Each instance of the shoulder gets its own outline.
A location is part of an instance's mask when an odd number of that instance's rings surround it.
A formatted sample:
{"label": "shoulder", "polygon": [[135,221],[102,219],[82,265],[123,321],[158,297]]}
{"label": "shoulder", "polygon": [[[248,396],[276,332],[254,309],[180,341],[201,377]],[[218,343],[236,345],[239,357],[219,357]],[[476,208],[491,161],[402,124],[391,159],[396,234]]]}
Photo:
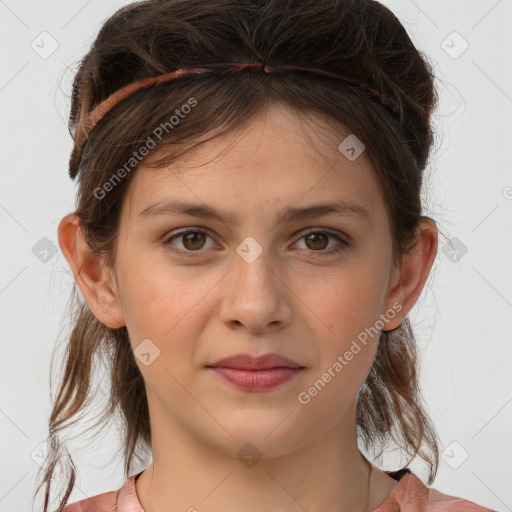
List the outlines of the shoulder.
{"label": "shoulder", "polygon": [[111,491],[93,496],[67,505],[64,507],[63,512],[117,512],[117,499],[118,491]]}
{"label": "shoulder", "polygon": [[467,500],[457,497],[445,494],[433,488],[429,488],[413,473],[407,467],[397,472],[392,473],[388,472],[388,475],[398,480],[398,483],[386,500],[380,504],[374,512],[415,512],[420,510],[424,512],[497,512],[490,509]]}
{"label": "shoulder", "polygon": [[428,503],[431,510],[437,512],[438,510],[449,511],[458,511],[463,510],[469,512],[497,512],[488,508],[462,498],[447,495],[431,488],[428,491]]}
{"label": "shoulder", "polygon": [[136,496],[134,481],[138,474],[132,476],[127,479],[122,487],[116,491],[110,491],[103,493],[72,503],[68,504],[64,507],[63,512],[144,512]]}

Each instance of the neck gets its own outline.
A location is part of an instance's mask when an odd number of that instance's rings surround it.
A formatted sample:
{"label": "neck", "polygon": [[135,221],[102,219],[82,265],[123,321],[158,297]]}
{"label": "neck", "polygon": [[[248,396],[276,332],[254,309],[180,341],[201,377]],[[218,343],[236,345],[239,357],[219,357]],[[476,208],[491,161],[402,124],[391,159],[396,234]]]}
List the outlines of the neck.
{"label": "neck", "polygon": [[[183,510],[190,511],[206,509],[210,512],[224,512],[232,510],[246,510],[261,511],[277,509],[283,512],[323,511],[342,512],[368,512],[377,506],[391,491],[396,482],[375,467],[370,472],[371,464],[360,454],[357,444],[355,423],[349,427],[341,421],[330,429],[321,432],[309,443],[294,451],[276,456],[257,454],[250,445],[245,445],[247,454],[240,453],[239,449],[231,452],[225,446],[215,446],[210,439],[199,440],[188,430],[179,428],[179,424],[168,420],[165,424],[157,418],[164,418],[162,411],[155,411],[150,417],[158,419],[152,425],[152,441],[153,461],[137,480],[135,485],[138,499],[146,512],[167,512],[171,510]],[[355,418],[355,410],[345,413]]]}

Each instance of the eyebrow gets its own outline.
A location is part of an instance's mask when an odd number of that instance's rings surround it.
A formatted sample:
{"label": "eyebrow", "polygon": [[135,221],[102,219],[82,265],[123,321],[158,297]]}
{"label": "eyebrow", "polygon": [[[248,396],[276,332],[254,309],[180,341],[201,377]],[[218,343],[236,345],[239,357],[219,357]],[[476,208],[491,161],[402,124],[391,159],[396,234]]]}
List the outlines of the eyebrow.
{"label": "eyebrow", "polygon": [[[361,206],[342,200],[337,200],[329,202],[313,204],[300,208],[292,207],[279,214],[277,218],[277,222],[290,222],[332,214],[368,221],[370,218],[368,211]],[[236,212],[228,213],[218,211],[205,204],[199,204],[183,202],[176,202],[169,201],[153,203],[139,213],[137,217],[143,219],[156,216],[163,215],[183,214],[205,219],[212,218],[224,223],[229,222],[236,223],[237,217]]]}

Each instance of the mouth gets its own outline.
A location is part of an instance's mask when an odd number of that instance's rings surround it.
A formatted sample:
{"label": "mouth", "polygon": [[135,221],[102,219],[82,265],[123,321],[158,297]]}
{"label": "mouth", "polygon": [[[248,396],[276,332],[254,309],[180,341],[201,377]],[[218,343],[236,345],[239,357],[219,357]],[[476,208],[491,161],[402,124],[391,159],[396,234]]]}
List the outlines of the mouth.
{"label": "mouth", "polygon": [[207,367],[217,367],[238,369],[245,370],[266,370],[276,368],[285,368],[298,369],[302,367],[298,363],[278,354],[269,353],[258,356],[253,356],[249,354],[239,354],[221,359],[210,365]]}
{"label": "mouth", "polygon": [[283,384],[291,379],[304,369],[305,367],[290,359],[276,354],[267,354],[260,356],[252,356],[248,354],[239,354],[218,361],[213,364],[206,367],[236,387],[248,391],[263,391],[271,389]]}
{"label": "mouth", "polygon": [[257,370],[251,370],[235,368],[217,367],[207,367],[222,378],[238,388],[248,391],[256,392],[272,389],[283,384],[291,379],[304,369],[303,367],[295,368],[283,367],[279,367]]}

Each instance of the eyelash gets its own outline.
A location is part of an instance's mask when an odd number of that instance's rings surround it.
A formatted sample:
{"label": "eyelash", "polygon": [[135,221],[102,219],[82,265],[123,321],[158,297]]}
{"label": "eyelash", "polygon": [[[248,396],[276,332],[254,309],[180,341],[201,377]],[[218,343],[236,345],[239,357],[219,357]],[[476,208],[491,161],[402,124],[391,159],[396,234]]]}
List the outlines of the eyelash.
{"label": "eyelash", "polygon": [[[164,240],[164,244],[169,251],[187,257],[195,257],[195,253],[201,252],[201,250],[193,251],[184,251],[180,249],[176,249],[172,247],[172,240],[181,235],[200,232],[205,234],[211,238],[213,238],[208,231],[202,228],[185,228],[171,235]],[[322,257],[325,255],[329,256],[343,252],[350,244],[347,242],[334,232],[328,229],[312,228],[300,236],[299,240],[313,233],[321,233],[326,234],[336,239],[341,243],[341,247],[327,251],[326,250],[310,251],[314,253],[321,253],[320,255],[314,257]]]}

